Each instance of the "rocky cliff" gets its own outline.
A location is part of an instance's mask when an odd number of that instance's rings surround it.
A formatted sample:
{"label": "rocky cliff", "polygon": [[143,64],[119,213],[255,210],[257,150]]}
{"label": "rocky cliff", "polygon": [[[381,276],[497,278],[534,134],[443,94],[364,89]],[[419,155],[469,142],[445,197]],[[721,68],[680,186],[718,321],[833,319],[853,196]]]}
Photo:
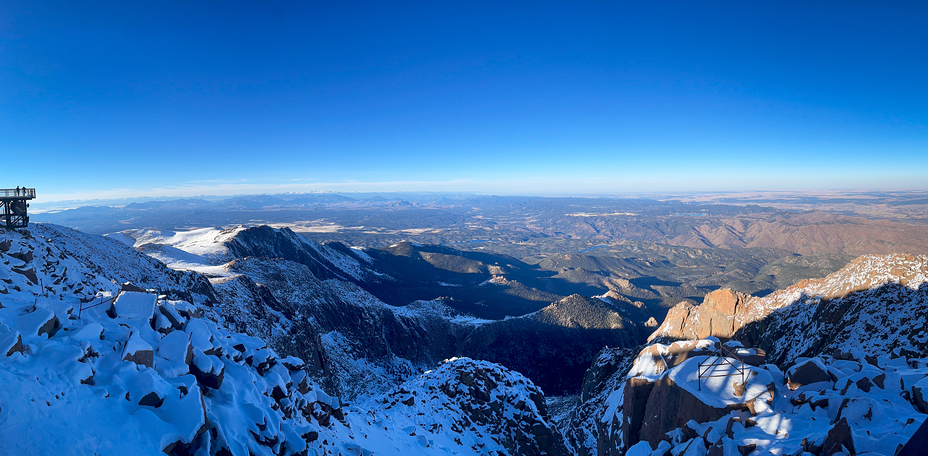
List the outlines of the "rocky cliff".
{"label": "rocky cliff", "polygon": [[[774,442],[783,454],[896,453],[926,420],[922,386],[928,379],[925,325],[928,312],[928,257],[905,255],[869,255],[858,258],[839,271],[821,279],[808,280],[761,298],[724,290],[709,293],[700,306],[682,304],[674,308],[650,338],[651,343],[634,355],[622,350],[605,350],[587,374],[580,403],[565,433],[580,454],[748,454]],[[720,352],[721,342],[730,347]],[[710,376],[717,372],[734,375]]]}
{"label": "rocky cliff", "polygon": [[862,348],[877,354],[892,352],[914,356],[924,356],[928,340],[922,330],[928,320],[928,256],[895,255],[868,255],[857,258],[840,270],[822,279],[810,279],[764,297],[753,297],[722,289],[706,296],[703,304],[696,306],[683,303],[671,309],[666,319],[650,337],[650,341],[712,337],[731,338],[762,348],[778,363],[787,363],[801,356],[814,356],[832,349]]}
{"label": "rocky cliff", "polygon": [[774,452],[781,454],[893,454],[901,449],[926,419],[923,386],[928,384],[928,358],[872,357],[860,351],[799,359],[786,370],[763,361],[755,349],[748,349],[733,341],[724,346],[716,338],[650,345],[631,358],[627,352],[604,352],[591,371],[595,372],[605,366],[621,367],[607,377],[590,375],[584,389],[595,393],[583,396],[566,434],[578,455],[742,454]]}

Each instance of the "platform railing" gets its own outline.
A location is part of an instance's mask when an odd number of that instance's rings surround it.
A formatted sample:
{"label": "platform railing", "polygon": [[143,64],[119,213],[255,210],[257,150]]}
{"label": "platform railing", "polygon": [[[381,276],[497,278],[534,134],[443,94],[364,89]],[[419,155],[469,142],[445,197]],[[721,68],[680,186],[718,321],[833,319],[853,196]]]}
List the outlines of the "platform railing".
{"label": "platform railing", "polygon": [[[735,351],[728,348],[721,344],[718,350],[707,358],[698,364],[698,390],[701,390],[701,384],[703,379],[707,379],[713,377],[727,377],[740,375],[741,379],[741,384],[744,385],[746,378],[746,371],[745,364],[741,357],[737,355]],[[728,365],[733,369],[716,373],[716,368],[722,367]],[[736,362],[731,362],[732,358]]]}
{"label": "platform railing", "polygon": [[0,196],[7,198],[14,198],[18,197],[30,199],[34,199],[36,194],[35,188],[23,188],[25,187],[17,189],[0,189]]}
{"label": "platform railing", "polygon": [[88,309],[115,302],[118,295],[109,297],[100,296],[100,301],[95,303],[96,298],[91,301],[86,303],[82,301],[79,306],[78,319],[81,319],[82,311]]}

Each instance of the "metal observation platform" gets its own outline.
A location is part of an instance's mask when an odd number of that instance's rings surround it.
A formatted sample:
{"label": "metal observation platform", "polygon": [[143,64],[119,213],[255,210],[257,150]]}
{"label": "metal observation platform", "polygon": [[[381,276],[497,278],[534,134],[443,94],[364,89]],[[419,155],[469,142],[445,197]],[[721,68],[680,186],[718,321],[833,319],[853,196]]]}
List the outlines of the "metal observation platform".
{"label": "metal observation platform", "polygon": [[28,226],[29,217],[27,213],[28,205],[27,201],[35,198],[35,188],[19,187],[15,189],[0,189],[0,207],[2,207],[2,213],[0,213],[0,226],[4,226],[8,228],[24,228]]}

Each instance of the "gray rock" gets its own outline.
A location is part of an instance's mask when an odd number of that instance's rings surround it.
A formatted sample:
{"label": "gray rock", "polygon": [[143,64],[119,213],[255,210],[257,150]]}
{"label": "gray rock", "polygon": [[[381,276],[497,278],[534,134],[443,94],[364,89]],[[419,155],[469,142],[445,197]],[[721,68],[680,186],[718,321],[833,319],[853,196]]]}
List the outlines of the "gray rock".
{"label": "gray rock", "polygon": [[806,385],[819,382],[828,382],[832,381],[831,377],[825,369],[818,363],[811,359],[809,359],[793,366],[788,372],[788,385],[791,390],[795,390],[800,387]]}
{"label": "gray rock", "polygon": [[845,449],[852,455],[856,455],[852,432],[846,418],[842,418],[828,433],[822,447],[822,456],[830,456],[836,454],[843,454]]}

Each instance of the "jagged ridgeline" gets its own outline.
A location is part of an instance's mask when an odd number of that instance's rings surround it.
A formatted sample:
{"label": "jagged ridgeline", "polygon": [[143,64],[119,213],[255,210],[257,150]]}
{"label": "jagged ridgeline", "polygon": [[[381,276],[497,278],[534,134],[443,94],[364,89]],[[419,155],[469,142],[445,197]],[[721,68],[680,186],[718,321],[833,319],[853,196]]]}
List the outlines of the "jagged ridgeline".
{"label": "jagged ridgeline", "polygon": [[[348,400],[396,384],[430,368],[445,358],[466,356],[491,361],[526,375],[547,394],[577,393],[586,370],[602,346],[634,346],[642,342],[656,323],[647,305],[615,292],[594,298],[577,295],[598,289],[554,278],[558,273],[505,256],[403,242],[381,249],[354,249],[336,241],[319,244],[288,230],[262,226],[227,230],[207,229],[184,233],[131,229],[111,236],[178,269],[198,271],[208,276],[217,296],[217,317],[238,330],[267,339],[277,351],[305,359],[312,374],[327,390]],[[274,324],[284,329],[275,333]]]}
{"label": "jagged ridgeline", "polygon": [[[0,385],[0,454],[231,454],[236,455],[345,454],[491,454],[566,454],[559,433],[550,425],[542,392],[523,376],[492,363],[463,359],[429,362],[430,371],[422,373],[410,360],[396,361],[396,368],[361,359],[333,357],[327,346],[343,347],[343,335],[320,334],[301,342],[303,349],[324,352],[327,357],[308,358],[311,364],[293,356],[281,356],[274,346],[302,336],[292,322],[315,318],[280,302],[246,275],[223,277],[216,286],[197,272],[178,272],[120,242],[51,225],[34,225],[27,230],[0,232]],[[355,375],[368,369],[367,398],[349,406],[327,392],[311,375],[329,369]],[[346,299],[362,291],[346,283],[325,290]],[[370,311],[362,316],[377,318],[379,306],[361,306]],[[394,315],[393,323],[403,326],[405,317]]]}
{"label": "jagged ridgeline", "polygon": [[[225,230],[205,229],[186,232],[131,230],[109,235],[178,269],[198,271],[209,277],[222,302],[238,302],[219,313],[240,331],[249,332],[258,328],[278,351],[305,359],[316,377],[333,393],[352,400],[373,385],[391,385],[450,356],[468,356],[496,362],[526,375],[549,395],[578,393],[584,373],[602,346],[627,347],[641,344],[671,306],[683,301],[695,303],[710,291],[724,285],[746,292],[770,292],[781,277],[803,277],[811,271],[832,271],[844,264],[826,260],[824,265],[786,252],[770,248],[707,249],[636,243],[605,246],[585,254],[557,254],[533,264],[499,253],[471,251],[404,241],[379,249],[355,249],[338,242],[317,243],[288,230],[263,226]],[[273,319],[288,328],[284,337],[272,334],[267,322]],[[273,316],[262,309],[278,309]]]}
{"label": "jagged ridgeline", "polygon": [[[665,299],[684,288],[665,279],[611,278],[611,291],[594,297],[588,292],[604,284],[591,271],[667,268],[661,261],[558,256],[543,264],[529,264],[510,257],[404,242],[382,249],[355,249],[339,243],[315,243],[287,230],[265,227],[179,232],[132,230],[101,238],[54,225],[0,233],[0,383],[0,454],[455,454],[552,455],[838,453],[894,454],[919,430],[926,416],[928,265],[927,257],[896,255],[860,257],[836,273],[757,297],[727,288],[709,293],[698,306],[699,292],[668,310]],[[760,249],[719,278],[748,277],[770,264],[786,269],[803,260]],[[579,392],[575,405],[561,399],[555,419],[544,394]],[[697,251],[667,246],[662,258],[691,258]],[[736,374],[699,378],[706,364],[721,374]],[[698,257],[693,269],[712,270]]]}

